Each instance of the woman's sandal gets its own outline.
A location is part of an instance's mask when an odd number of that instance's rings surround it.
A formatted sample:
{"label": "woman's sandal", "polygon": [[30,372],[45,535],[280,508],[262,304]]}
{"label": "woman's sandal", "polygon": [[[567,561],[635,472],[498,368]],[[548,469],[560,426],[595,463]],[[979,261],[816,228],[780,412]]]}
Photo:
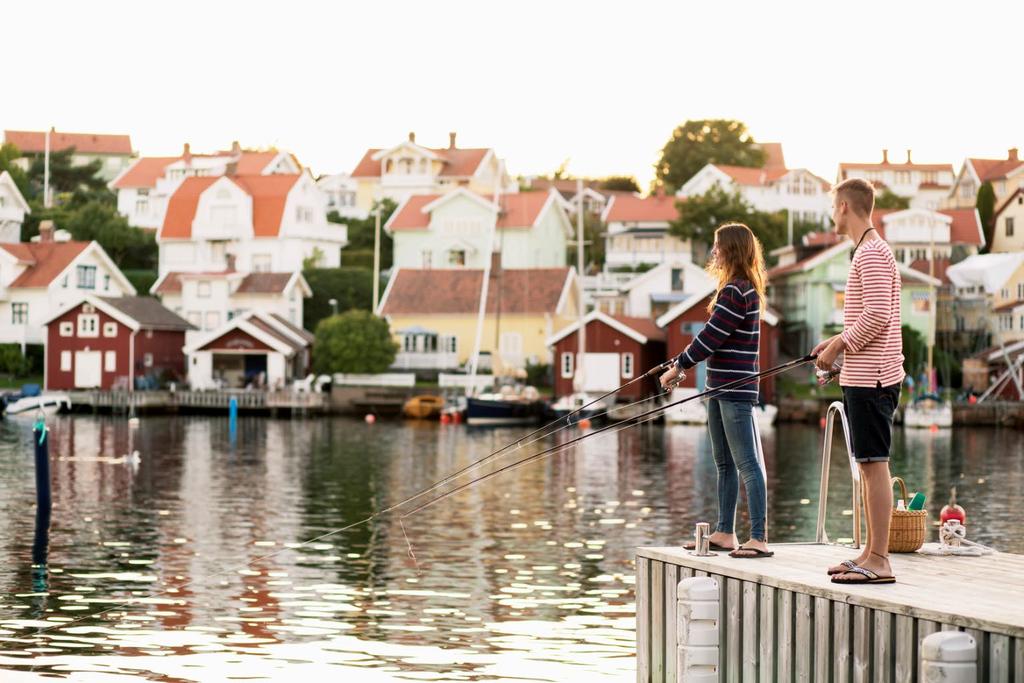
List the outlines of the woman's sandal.
{"label": "woman's sandal", "polygon": [[831,576],[839,574],[846,573],[852,570],[858,565],[852,560],[844,560],[839,564],[846,569],[841,569],[829,568],[826,573]]}
{"label": "woman's sandal", "polygon": [[846,584],[850,585],[867,584],[891,584],[896,582],[895,576],[881,576],[870,570],[856,565],[843,573],[849,573],[861,575],[864,578],[842,579],[839,574],[832,577],[831,582],[837,584]]}
{"label": "woman's sandal", "polygon": [[[726,552],[730,552],[735,550],[735,548],[722,546],[714,542],[709,542],[709,551]],[[684,550],[694,551],[696,548],[695,542],[689,542],[683,545]]]}
{"label": "woman's sandal", "polygon": [[738,559],[756,559],[772,557],[774,552],[761,550],[757,548],[741,546],[741,547],[729,553],[729,556]]}

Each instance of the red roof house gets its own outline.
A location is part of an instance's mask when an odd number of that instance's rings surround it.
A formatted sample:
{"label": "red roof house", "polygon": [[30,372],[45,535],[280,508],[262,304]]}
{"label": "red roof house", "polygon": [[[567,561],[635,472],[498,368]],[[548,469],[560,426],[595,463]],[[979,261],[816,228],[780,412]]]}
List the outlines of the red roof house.
{"label": "red roof house", "polygon": [[45,387],[50,390],[133,388],[138,386],[138,380],[146,376],[156,382],[181,380],[185,373],[185,358],[182,351],[186,331],[194,328],[182,318],[164,307],[155,298],[134,296],[122,297],[101,297],[86,294],[80,301],[46,320]]}
{"label": "red roof house", "polygon": [[[638,378],[649,369],[665,360],[665,332],[650,319],[611,315],[595,310],[584,318],[585,332],[584,391],[605,393]],[[579,369],[579,334],[580,324],[577,320],[548,339],[548,345],[553,348],[555,396],[571,395],[576,389],[574,382]],[[617,392],[617,398],[633,401],[659,392],[655,378],[646,378],[633,383]]]}

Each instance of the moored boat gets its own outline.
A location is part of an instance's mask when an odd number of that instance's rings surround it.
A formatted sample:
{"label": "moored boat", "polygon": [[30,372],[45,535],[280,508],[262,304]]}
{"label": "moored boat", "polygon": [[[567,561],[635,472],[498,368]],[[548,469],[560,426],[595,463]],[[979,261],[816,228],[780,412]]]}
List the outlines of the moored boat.
{"label": "moored boat", "polygon": [[445,405],[445,401],[443,397],[434,395],[419,395],[411,398],[403,405],[403,413],[405,417],[415,419],[435,419],[439,417]]}

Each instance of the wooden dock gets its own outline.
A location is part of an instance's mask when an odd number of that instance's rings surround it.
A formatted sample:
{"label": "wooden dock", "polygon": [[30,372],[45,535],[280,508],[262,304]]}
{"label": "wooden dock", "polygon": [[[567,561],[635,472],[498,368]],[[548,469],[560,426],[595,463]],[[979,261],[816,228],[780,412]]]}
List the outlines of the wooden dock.
{"label": "wooden dock", "polygon": [[316,392],[228,390],[210,391],[108,391],[94,390],[69,392],[73,410],[89,410],[99,412],[129,412],[132,408],[138,413],[180,413],[227,412],[232,398],[236,400],[239,412],[278,414],[324,413],[329,407],[329,394]]}
{"label": "wooden dock", "polygon": [[693,575],[717,578],[720,595],[718,680],[731,682],[902,683],[920,680],[920,643],[927,635],[942,630],[967,630],[978,645],[978,683],[1024,683],[1024,556],[1002,553],[981,557],[941,557],[899,553],[892,556],[896,585],[846,586],[831,584],[825,568],[856,556],[859,551],[831,544],[772,544],[776,557],[756,560],[730,558],[724,553],[699,558],[678,547],[649,547],[637,549],[636,574],[638,682],[677,682],[677,582]]}

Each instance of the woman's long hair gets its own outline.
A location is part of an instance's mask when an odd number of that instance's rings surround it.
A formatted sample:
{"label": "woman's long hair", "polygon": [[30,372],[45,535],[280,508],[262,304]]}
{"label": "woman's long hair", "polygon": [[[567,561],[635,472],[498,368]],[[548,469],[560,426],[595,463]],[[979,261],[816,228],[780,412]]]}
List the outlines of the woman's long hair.
{"label": "woman's long hair", "polygon": [[740,279],[747,280],[754,286],[763,307],[766,297],[766,271],[761,243],[747,225],[739,223],[729,223],[718,228],[715,233],[715,247],[705,269],[717,281],[717,292],[708,305],[709,314],[713,309],[719,294],[729,281]]}

